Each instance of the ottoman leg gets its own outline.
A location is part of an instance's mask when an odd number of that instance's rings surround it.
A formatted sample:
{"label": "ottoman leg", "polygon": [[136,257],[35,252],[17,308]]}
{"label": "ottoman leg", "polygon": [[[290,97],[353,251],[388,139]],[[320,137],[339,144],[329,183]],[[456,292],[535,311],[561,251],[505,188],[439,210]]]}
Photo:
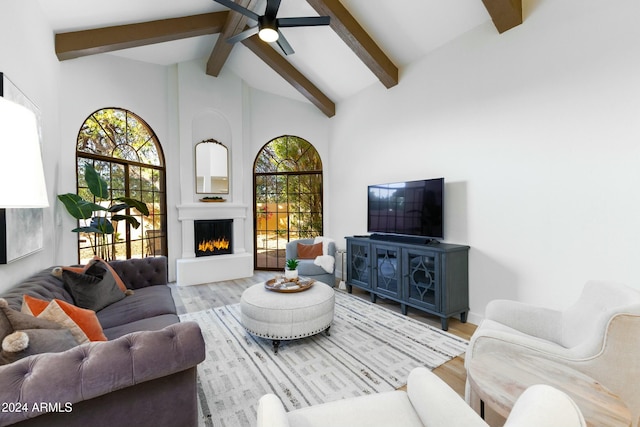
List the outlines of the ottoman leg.
{"label": "ottoman leg", "polygon": [[280,345],[280,340],[274,340],[272,341],[274,352],[274,354],[276,354],[278,353],[279,343]]}
{"label": "ottoman leg", "polygon": [[331,336],[330,331],[330,325],[325,331],[325,332],[327,336]]}

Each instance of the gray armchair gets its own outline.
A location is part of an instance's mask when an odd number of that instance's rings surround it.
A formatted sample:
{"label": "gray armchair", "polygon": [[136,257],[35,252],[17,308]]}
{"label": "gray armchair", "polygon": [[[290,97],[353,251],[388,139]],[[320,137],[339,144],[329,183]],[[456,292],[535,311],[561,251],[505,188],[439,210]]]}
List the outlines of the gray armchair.
{"label": "gray armchair", "polygon": [[[335,287],[335,262],[334,264],[332,272],[328,272],[321,266],[315,264],[314,259],[298,259],[298,247],[298,243],[309,245],[315,243],[313,238],[289,241],[286,245],[286,259],[297,259],[299,260],[298,271],[300,276],[308,277],[327,284],[332,287]],[[327,254],[335,258],[336,247],[334,242],[329,242]]]}

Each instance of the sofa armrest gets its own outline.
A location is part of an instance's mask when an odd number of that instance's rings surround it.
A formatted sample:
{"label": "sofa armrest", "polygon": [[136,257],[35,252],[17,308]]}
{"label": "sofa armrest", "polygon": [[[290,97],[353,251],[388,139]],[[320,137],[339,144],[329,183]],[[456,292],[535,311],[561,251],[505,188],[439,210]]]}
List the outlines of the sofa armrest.
{"label": "sofa armrest", "polygon": [[167,266],[167,258],[162,256],[156,257],[149,257],[137,259],[117,260],[108,262],[114,270],[123,281],[127,288],[132,289],[137,289],[149,286],[160,285],[167,285],[168,281]]}
{"label": "sofa armrest", "polygon": [[423,367],[412,369],[409,375],[407,386],[407,394],[416,412],[425,426],[470,427],[489,427],[480,417],[459,395],[434,373]]}
{"label": "sofa armrest", "polygon": [[511,411],[504,427],[537,427],[552,426],[575,427],[585,427],[586,423],[579,409],[572,399],[564,393],[550,386],[539,384],[530,387],[519,397]]}
{"label": "sofa armrest", "polygon": [[288,417],[285,409],[280,399],[275,394],[268,394],[263,396],[259,399],[257,413],[257,427],[289,427]]}
{"label": "sofa armrest", "polygon": [[[198,324],[194,322],[184,322],[171,325],[161,330],[136,332],[111,341],[87,343],[64,352],[34,355],[0,367],[0,402],[18,403],[28,409],[43,403],[65,406],[94,398],[122,389],[189,369],[205,359],[205,344]],[[37,412],[32,411],[4,413],[0,419],[0,427],[43,414],[46,410]]]}

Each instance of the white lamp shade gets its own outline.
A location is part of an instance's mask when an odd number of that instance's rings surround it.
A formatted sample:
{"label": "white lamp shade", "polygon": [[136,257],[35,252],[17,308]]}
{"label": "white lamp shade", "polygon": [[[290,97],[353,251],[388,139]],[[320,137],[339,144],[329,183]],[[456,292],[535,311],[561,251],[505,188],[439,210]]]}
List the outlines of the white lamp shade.
{"label": "white lamp shade", "polygon": [[34,113],[25,107],[0,97],[0,208],[33,208],[49,206],[46,188],[37,121]]}

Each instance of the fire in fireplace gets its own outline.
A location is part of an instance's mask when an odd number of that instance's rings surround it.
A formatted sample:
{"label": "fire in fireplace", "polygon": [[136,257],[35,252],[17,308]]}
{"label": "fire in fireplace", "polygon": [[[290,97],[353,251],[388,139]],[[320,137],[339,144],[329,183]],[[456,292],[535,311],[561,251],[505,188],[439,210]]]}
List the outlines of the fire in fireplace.
{"label": "fire in fireplace", "polygon": [[194,221],[195,240],[195,251],[196,257],[219,255],[233,253],[232,248],[232,239],[233,219],[226,220],[198,220]]}

